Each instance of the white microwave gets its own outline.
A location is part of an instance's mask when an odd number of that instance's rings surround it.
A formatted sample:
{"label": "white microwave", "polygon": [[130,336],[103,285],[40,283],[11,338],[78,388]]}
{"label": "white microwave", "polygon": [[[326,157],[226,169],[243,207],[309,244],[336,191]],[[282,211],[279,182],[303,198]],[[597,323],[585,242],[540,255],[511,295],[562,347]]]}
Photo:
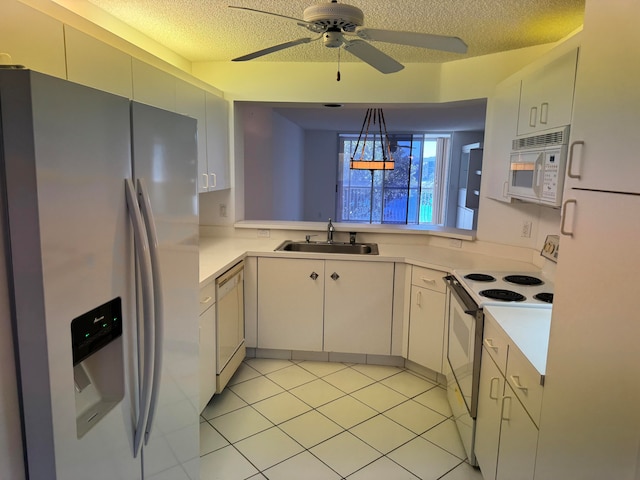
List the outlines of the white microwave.
{"label": "white microwave", "polygon": [[513,149],[510,157],[508,187],[508,195],[513,198],[554,207],[561,207],[568,145],[569,126],[526,137],[516,138],[513,142]]}

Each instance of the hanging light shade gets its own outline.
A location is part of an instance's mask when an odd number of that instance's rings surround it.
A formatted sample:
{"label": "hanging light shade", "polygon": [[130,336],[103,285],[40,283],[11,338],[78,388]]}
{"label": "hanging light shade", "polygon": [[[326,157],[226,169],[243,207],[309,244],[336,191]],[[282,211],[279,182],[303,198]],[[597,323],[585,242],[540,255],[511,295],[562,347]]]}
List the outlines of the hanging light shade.
{"label": "hanging light shade", "polygon": [[[356,146],[351,157],[350,168],[357,170],[394,170],[394,161],[391,155],[390,146],[383,112],[381,108],[368,108],[358,138]],[[365,148],[372,123],[373,125],[373,133],[371,134],[373,138],[373,145],[371,158],[365,158]],[[376,136],[379,135],[381,146],[382,158],[376,159]],[[378,125],[378,135],[375,131],[376,122]],[[360,149],[360,143],[363,143]]]}

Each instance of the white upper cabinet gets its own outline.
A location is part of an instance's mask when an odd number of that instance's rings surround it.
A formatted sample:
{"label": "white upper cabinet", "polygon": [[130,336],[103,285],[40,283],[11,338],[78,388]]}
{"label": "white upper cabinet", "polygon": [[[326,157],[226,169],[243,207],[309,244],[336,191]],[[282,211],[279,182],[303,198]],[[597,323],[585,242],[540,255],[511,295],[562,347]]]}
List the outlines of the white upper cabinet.
{"label": "white upper cabinet", "polygon": [[206,102],[206,137],[207,141],[206,148],[207,153],[205,162],[200,163],[199,168],[200,180],[199,191],[202,192],[226,189],[230,187],[229,172],[229,113],[228,102],[222,98],[208,92],[205,94]]}
{"label": "white upper cabinet", "polygon": [[62,23],[16,0],[2,0],[0,11],[0,52],[10,54],[12,58],[12,63],[22,65],[30,69],[60,78],[66,78],[65,57],[65,44],[63,27]]}
{"label": "white upper cabinet", "polygon": [[170,74],[163,71],[144,62],[134,58],[132,61],[133,93],[132,97],[135,101],[174,112],[176,105],[176,78]]}
{"label": "white upper cabinet", "polygon": [[[197,119],[198,172],[201,173],[202,165],[207,165],[207,142],[205,92],[201,89],[177,78],[176,83],[176,113],[182,114]],[[199,179],[199,191],[201,191],[202,181]]]}
{"label": "white upper cabinet", "polygon": [[567,168],[566,190],[573,187],[640,193],[640,163],[637,158],[636,142],[640,123],[640,29],[632,19],[640,19],[640,2],[631,0],[619,0],[615,2],[590,2],[586,10],[580,57],[577,73],[574,114],[571,135],[573,154]]}
{"label": "white upper cabinet", "polygon": [[525,135],[570,124],[572,111],[578,50],[575,49],[551,61],[532,73],[523,77],[522,82],[518,120],[518,135]]}
{"label": "white upper cabinet", "polygon": [[505,202],[510,202],[510,198],[507,194],[507,187],[510,157],[512,141],[517,134],[517,123],[521,83],[520,79],[510,78],[498,85],[495,90],[493,95],[489,98],[487,106],[487,116],[481,191],[483,195],[489,198]]}
{"label": "white upper cabinet", "polygon": [[115,48],[69,26],[64,25],[67,60],[67,70],[68,80],[131,99],[133,95],[132,86],[132,61],[131,56]]}

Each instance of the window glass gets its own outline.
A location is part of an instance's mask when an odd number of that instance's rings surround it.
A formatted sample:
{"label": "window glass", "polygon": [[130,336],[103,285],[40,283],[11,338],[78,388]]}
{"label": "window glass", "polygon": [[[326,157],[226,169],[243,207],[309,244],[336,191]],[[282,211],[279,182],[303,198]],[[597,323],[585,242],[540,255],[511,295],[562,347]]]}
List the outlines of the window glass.
{"label": "window glass", "polygon": [[352,222],[398,224],[438,224],[442,218],[445,180],[439,172],[445,172],[448,167],[448,135],[408,134],[389,134],[389,148],[395,167],[391,170],[352,170],[350,164],[351,159],[358,160],[383,160],[380,137],[368,137],[367,142],[358,141],[358,135],[340,134],[340,149],[336,219],[341,222]]}

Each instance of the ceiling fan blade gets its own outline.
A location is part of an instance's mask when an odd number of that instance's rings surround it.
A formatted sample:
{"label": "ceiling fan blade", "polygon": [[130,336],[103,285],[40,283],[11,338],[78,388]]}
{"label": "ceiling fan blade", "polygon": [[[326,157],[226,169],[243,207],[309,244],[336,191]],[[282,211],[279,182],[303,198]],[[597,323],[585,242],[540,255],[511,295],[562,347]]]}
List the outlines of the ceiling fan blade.
{"label": "ceiling fan blade", "polygon": [[467,53],[467,46],[463,40],[457,37],[437,35],[423,33],[374,29],[362,27],[357,27],[355,32],[357,36],[366,40],[370,40],[418,47],[445,51],[457,53]]}
{"label": "ceiling fan blade", "polygon": [[313,25],[302,19],[296,18],[271,12],[245,7],[228,5],[230,6],[227,7],[235,9],[244,10],[257,13],[265,14],[282,18],[295,21],[298,25],[303,26],[308,28]]}
{"label": "ceiling fan blade", "polygon": [[246,55],[232,59],[232,61],[245,61],[250,60],[269,54],[288,48],[298,45],[310,42],[317,39],[312,38],[308,38],[304,37],[306,38],[301,38],[291,41],[269,47]]}
{"label": "ceiling fan blade", "polygon": [[385,74],[392,73],[402,70],[404,66],[375,47],[362,40],[355,40],[347,41],[345,38],[344,43],[344,48],[351,53],[363,61]]}

